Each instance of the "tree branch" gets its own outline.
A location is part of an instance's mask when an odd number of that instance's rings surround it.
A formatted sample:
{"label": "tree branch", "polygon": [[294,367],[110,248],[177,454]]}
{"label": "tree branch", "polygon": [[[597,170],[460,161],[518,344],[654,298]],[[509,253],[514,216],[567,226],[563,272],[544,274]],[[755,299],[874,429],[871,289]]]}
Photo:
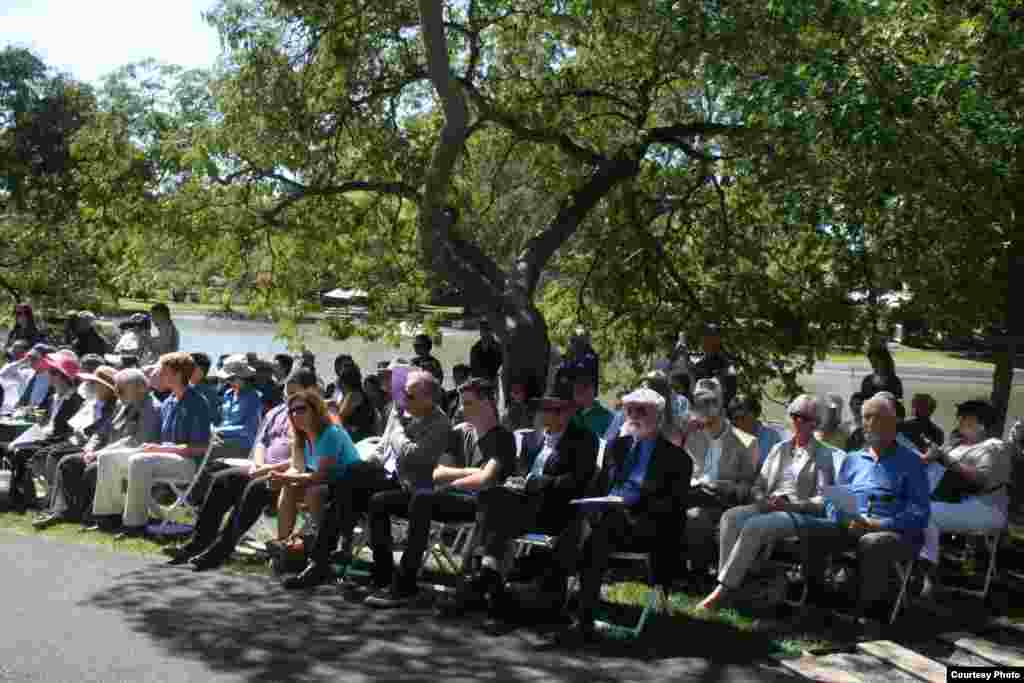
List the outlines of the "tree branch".
{"label": "tree branch", "polygon": [[493,121],[515,134],[521,139],[546,144],[551,144],[556,146],[569,156],[587,165],[597,165],[607,160],[605,156],[584,147],[574,142],[566,133],[529,128],[507,112],[501,111],[490,102],[470,83],[464,79],[459,79],[462,85],[481,114],[481,118]]}
{"label": "tree branch", "polygon": [[294,192],[280,201],[273,208],[260,212],[268,222],[274,223],[283,211],[302,200],[312,197],[320,197],[337,196],[355,192],[365,192],[392,195],[418,204],[422,201],[420,196],[411,186],[398,182],[376,181],[350,181],[337,185],[319,187],[303,185],[278,174],[272,173],[263,176],[264,178],[279,180],[295,188]]}
{"label": "tree branch", "polygon": [[541,272],[554,253],[574,234],[593,207],[619,183],[636,175],[640,168],[639,159],[623,154],[612,160],[601,163],[585,185],[564,201],[556,216],[544,231],[529,240],[523,252],[517,260],[518,279],[517,284],[524,288],[527,295],[532,297],[538,284]]}
{"label": "tree branch", "polygon": [[469,111],[463,93],[452,76],[445,32],[443,2],[439,0],[419,0],[422,35],[427,57],[427,72],[442,106],[445,122],[435,146],[426,178],[419,219],[419,245],[427,266],[440,276],[446,275],[447,249],[439,248],[450,243],[456,214],[445,205],[455,167],[464,150],[468,127]]}

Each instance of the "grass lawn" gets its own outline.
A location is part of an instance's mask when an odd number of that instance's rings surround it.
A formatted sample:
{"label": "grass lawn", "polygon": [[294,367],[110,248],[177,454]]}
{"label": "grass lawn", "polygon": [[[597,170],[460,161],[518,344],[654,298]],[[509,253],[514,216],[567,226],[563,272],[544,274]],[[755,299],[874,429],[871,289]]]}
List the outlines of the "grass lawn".
{"label": "grass lawn", "polygon": [[[778,614],[754,615],[728,609],[709,614],[697,613],[694,608],[703,596],[687,592],[673,592],[669,597],[666,613],[659,614],[649,621],[643,640],[669,644],[694,630],[708,635],[708,649],[718,651],[717,642],[729,642],[728,649],[752,658],[773,657],[798,657],[807,652],[839,651],[853,647],[856,631],[837,631],[831,610],[813,607],[800,611],[782,608]],[[0,513],[0,531],[25,535],[38,535],[56,542],[90,545],[111,551],[132,553],[161,561],[163,544],[146,538],[115,540],[112,534],[86,530],[76,524],[57,525],[39,532],[31,527],[31,514]],[[919,609],[911,609],[902,616],[899,629],[891,636],[898,640],[905,634],[912,640],[926,640],[946,630],[953,630],[969,620],[987,619],[991,613],[975,600],[964,604],[963,611],[956,607],[957,616],[951,622]],[[648,601],[650,588],[644,583],[626,579],[617,573],[605,590],[607,615],[614,623],[633,624]],[[1024,608],[1020,607],[1018,591],[1011,575],[1004,586],[992,589],[1001,591],[1002,597],[991,600],[1001,614],[1015,621],[1024,621]],[[267,579],[272,576],[266,562],[258,557],[237,555],[223,570]],[[1024,527],[1011,526],[1008,546],[1001,556],[1001,567],[1016,570],[1016,559],[1024,555]],[[984,570],[968,561],[953,574],[977,581],[977,576],[967,576]],[[433,580],[445,581],[451,577],[434,575]]]}
{"label": "grass lawn", "polygon": [[[898,373],[900,366],[928,367],[941,369],[992,370],[993,364],[964,358],[956,352],[916,349],[908,347],[900,347],[892,351]],[[853,353],[838,352],[828,354],[826,361],[831,363],[844,364],[849,364],[867,369],[869,365],[866,356],[862,353]]]}

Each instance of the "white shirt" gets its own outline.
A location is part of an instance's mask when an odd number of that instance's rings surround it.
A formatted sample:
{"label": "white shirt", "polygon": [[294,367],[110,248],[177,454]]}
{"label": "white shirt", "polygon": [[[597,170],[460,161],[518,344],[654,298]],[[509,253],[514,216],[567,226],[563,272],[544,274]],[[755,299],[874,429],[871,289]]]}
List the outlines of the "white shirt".
{"label": "white shirt", "polygon": [[544,442],[541,450],[538,454],[531,468],[529,476],[542,475],[547,461],[557,448],[557,445],[565,432],[556,434],[544,433]]}
{"label": "white shirt", "polygon": [[799,474],[809,454],[805,448],[793,445],[794,447],[788,457],[788,462],[781,463],[780,466],[782,468],[780,485],[774,495],[796,496],[797,490],[797,485]]}

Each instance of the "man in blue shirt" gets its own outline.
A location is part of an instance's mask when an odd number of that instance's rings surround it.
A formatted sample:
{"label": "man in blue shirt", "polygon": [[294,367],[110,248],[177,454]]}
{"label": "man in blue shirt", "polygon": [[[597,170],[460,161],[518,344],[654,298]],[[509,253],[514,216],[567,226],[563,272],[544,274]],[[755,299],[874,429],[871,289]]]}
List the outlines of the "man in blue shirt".
{"label": "man in blue shirt", "polygon": [[[161,406],[161,443],[144,443],[140,449],[130,449],[102,453],[98,459],[97,488],[94,503],[94,515],[99,519],[121,514],[124,536],[142,535],[148,520],[148,505],[153,479],[176,479],[184,481],[192,478],[209,444],[211,433],[210,409],[204,397],[189,383],[194,367],[193,358],[186,352],[175,352],[161,356],[155,382],[158,387],[171,393]],[[122,493],[121,481],[127,478],[127,491]]]}
{"label": "man in blue shirt", "polygon": [[909,560],[919,552],[930,514],[929,487],[924,467],[917,454],[896,442],[898,419],[893,401],[881,396],[876,396],[864,403],[862,407],[865,449],[848,454],[838,474],[835,482],[853,496],[856,512],[839,510],[838,501],[826,495],[826,519],[801,517],[798,527],[810,545],[807,556],[812,566],[808,568],[809,579],[815,586],[822,572],[821,563],[827,555],[855,547],[858,555],[859,596],[858,617],[886,622],[891,603],[887,600],[889,571],[893,562]]}

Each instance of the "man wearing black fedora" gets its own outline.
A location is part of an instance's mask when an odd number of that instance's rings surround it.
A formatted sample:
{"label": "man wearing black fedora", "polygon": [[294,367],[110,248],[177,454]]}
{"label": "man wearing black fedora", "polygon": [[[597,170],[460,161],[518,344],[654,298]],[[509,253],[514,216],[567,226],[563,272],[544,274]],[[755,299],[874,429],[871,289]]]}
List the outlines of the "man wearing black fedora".
{"label": "man wearing black fedora", "polygon": [[[492,606],[505,585],[503,560],[508,542],[526,532],[537,532],[557,537],[567,528],[575,513],[569,501],[581,496],[596,471],[598,439],[588,430],[571,422],[577,408],[574,399],[574,385],[569,377],[558,377],[552,387],[537,402],[544,429],[523,444],[519,464],[520,476],[502,486],[481,492],[478,501],[477,525],[484,549],[481,568],[467,584],[464,599],[472,600],[490,596]],[[564,582],[560,585],[543,585],[543,589],[553,592],[565,592]]]}

